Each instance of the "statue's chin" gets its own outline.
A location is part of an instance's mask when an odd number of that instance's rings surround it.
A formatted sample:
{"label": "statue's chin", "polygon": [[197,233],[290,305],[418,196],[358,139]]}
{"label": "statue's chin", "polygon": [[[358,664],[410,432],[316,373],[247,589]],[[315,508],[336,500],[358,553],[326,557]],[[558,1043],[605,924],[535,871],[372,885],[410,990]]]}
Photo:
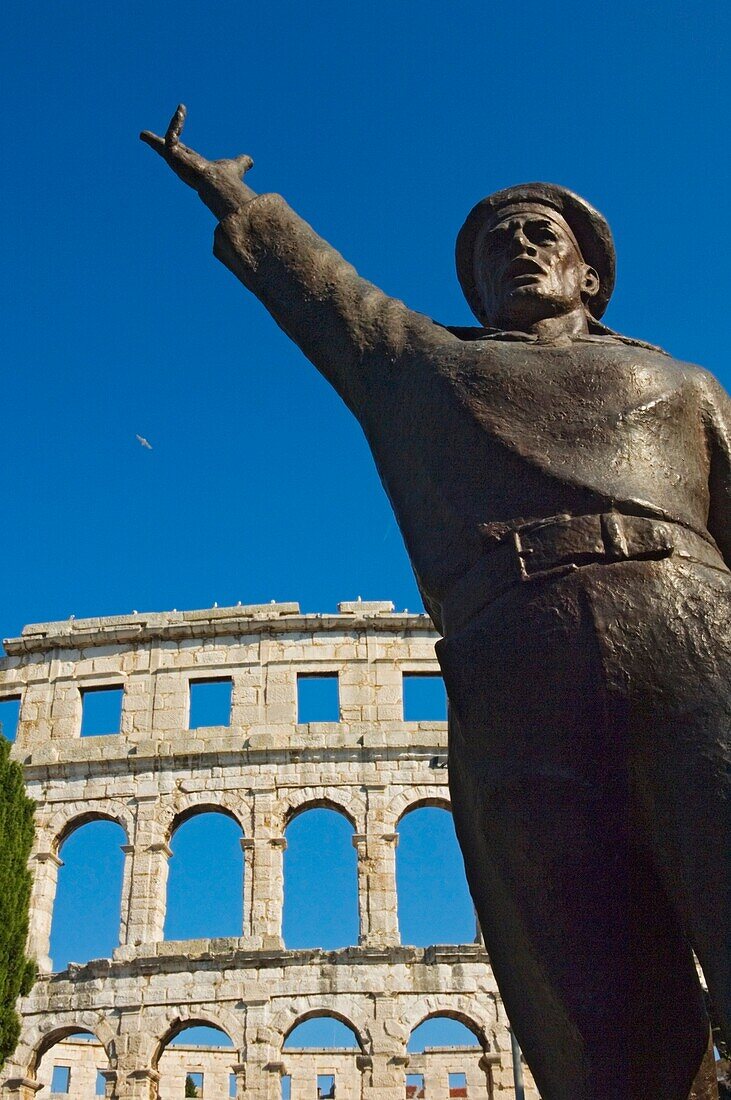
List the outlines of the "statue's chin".
{"label": "statue's chin", "polygon": [[527,284],[513,288],[508,296],[503,314],[506,323],[496,327],[520,329],[526,328],[539,322],[568,313],[573,309],[573,303],[567,302],[564,298],[546,294],[539,284]]}

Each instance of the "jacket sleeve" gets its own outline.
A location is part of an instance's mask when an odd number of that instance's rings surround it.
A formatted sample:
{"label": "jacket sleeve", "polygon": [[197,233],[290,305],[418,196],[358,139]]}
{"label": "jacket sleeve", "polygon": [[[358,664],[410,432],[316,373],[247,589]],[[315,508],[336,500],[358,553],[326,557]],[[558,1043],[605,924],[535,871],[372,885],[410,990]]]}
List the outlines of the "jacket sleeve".
{"label": "jacket sleeve", "polygon": [[727,565],[731,568],[731,400],[719,383],[708,372],[703,372],[704,390],[704,416],[709,446],[710,469],[709,478],[710,501],[707,528],[719,547]]}
{"label": "jacket sleeve", "polygon": [[258,196],[219,224],[214,238],[214,253],[262,302],[278,324],[329,381],[358,416],[375,373],[391,370],[407,350],[425,340],[429,342],[451,338],[425,316],[415,313],[359,276],[356,271],[276,194]]}

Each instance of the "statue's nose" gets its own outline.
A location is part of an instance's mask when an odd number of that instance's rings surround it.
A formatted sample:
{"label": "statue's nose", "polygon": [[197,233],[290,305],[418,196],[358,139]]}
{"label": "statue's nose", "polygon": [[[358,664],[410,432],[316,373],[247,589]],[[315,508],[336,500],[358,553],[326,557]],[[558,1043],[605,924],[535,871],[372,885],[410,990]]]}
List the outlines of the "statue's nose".
{"label": "statue's nose", "polygon": [[509,251],[512,259],[522,255],[533,257],[537,254],[537,249],[526,236],[521,227],[516,227],[511,239]]}

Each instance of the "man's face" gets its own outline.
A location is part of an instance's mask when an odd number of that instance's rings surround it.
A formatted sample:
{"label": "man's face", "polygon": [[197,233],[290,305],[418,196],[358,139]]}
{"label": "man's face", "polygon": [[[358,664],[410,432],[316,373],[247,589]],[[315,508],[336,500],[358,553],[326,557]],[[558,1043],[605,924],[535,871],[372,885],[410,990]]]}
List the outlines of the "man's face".
{"label": "man's face", "polygon": [[585,264],[570,230],[559,215],[539,205],[525,205],[506,212],[500,221],[486,229],[478,243],[475,262],[476,279],[486,315],[492,324],[500,328],[526,329],[540,320],[569,313],[578,308],[598,289],[598,277],[592,268]]}

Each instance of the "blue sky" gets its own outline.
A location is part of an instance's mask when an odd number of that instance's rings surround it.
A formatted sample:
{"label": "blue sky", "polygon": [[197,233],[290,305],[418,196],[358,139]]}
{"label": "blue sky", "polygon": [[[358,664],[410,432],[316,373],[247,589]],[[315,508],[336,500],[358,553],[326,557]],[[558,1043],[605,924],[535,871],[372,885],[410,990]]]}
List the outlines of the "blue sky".
{"label": "blue sky", "polygon": [[[278,190],[367,276],[427,314],[455,324],[471,321],[453,272],[453,242],[465,214],[479,196],[510,183],[538,177],[570,185],[608,214],[617,238],[620,277],[607,322],[702,363],[726,379],[725,330],[729,221],[722,211],[730,176],[727,150],[729,6],[726,2],[586,5],[575,0],[447,3],[372,0],[367,4],[166,0],[108,5],[8,0],[2,45],[5,168],[4,361],[5,536],[0,549],[3,584],[0,624],[6,637],[34,619],[295,598],[308,610],[326,610],[357,594],[420,606],[401,541],[358,427],[336,396],[227,271],[211,257],[211,216],[136,137],[142,127],[162,129],[179,99],[190,107],[186,138],[212,157],[248,150],[257,160],[249,182],[258,190]],[[151,440],[153,451],[140,447],[136,432]]]}
{"label": "blue sky", "polygon": [[369,1],[345,5],[331,0],[249,2],[185,0],[104,4],[8,0],[0,49],[4,134],[3,394],[4,534],[0,547],[2,635],[13,635],[31,620],[296,598],[309,611],[332,610],[342,598],[391,598],[400,609],[421,607],[403,546],[359,428],[334,393],[211,254],[211,216],[136,137],[141,128],[163,129],[180,99],[190,108],[185,140],[211,157],[249,151],[257,163],[248,180],[256,190],[277,190],[369,278],[418,309],[451,324],[472,322],[452,270],[454,238],[469,208],[485,193],[521,180],[544,179],[568,185],[598,205],[614,227],[619,257],[618,285],[606,322],[712,369],[728,385],[726,329],[729,235],[728,87],[731,8],[726,1],[588,4],[574,0]]}

